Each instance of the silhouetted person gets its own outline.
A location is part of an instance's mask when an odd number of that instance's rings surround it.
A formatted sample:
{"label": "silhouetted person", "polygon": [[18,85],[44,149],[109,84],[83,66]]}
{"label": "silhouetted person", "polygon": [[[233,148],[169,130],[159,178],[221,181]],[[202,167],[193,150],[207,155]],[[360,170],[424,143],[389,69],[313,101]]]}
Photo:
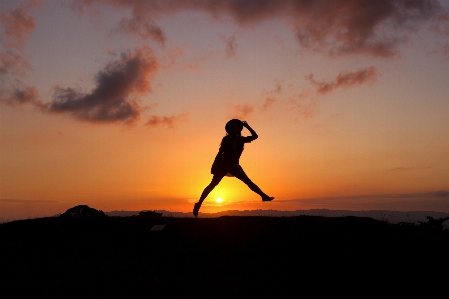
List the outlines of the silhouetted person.
{"label": "silhouetted person", "polygon": [[[239,164],[239,160],[244,148],[244,143],[248,143],[258,138],[257,133],[248,125],[246,121],[241,121],[237,119],[232,119],[226,123],[225,128],[227,135],[223,138],[217,155],[212,166],[211,173],[214,175],[210,184],[204,189],[198,202],[194,204],[193,213],[196,218],[203,201],[213,189],[217,186],[224,176],[233,176],[239,179],[247,185],[253,191],[261,196],[263,201],[270,201],[274,199],[266,194],[255,184],[247,176]],[[251,134],[251,136],[244,137],[240,135],[243,127],[247,128]]]}

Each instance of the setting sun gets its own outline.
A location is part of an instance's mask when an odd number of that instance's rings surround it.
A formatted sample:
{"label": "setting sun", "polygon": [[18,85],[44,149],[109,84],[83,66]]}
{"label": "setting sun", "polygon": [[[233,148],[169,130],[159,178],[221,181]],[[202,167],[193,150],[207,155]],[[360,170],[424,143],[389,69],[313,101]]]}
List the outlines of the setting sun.
{"label": "setting sun", "polygon": [[218,198],[217,197],[216,202],[219,203],[223,202],[223,199],[222,198]]}

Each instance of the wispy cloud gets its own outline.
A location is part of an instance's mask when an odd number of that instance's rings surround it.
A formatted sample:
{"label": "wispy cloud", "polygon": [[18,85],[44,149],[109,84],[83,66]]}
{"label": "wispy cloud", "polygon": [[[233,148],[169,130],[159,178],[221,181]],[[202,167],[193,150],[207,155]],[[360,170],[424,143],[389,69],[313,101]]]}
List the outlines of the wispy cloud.
{"label": "wispy cloud", "polygon": [[28,14],[24,7],[21,7],[5,12],[0,13],[0,24],[3,28],[3,33],[0,37],[0,43],[7,48],[12,49],[12,48],[22,50],[25,44],[26,39],[36,26],[34,17]]}
{"label": "wispy cloud", "polygon": [[254,109],[255,108],[251,105],[245,104],[240,104],[232,107],[233,113],[232,111],[232,115],[228,118],[233,118],[244,119],[248,117],[249,115],[253,113]]}
{"label": "wispy cloud", "polygon": [[272,106],[276,101],[276,99],[269,97],[267,98],[266,98],[262,107],[263,110],[266,110]]}
{"label": "wispy cloud", "polygon": [[235,56],[236,55],[236,51],[237,45],[235,35],[227,36],[229,37],[220,34],[219,36],[225,44],[226,48],[226,58],[231,58]]}
{"label": "wispy cloud", "polygon": [[301,119],[310,119],[315,117],[317,112],[317,108],[318,104],[315,99],[311,98],[309,94],[307,92],[303,92],[296,95],[292,97],[288,100],[289,107],[289,111],[290,110],[296,111],[299,115]]}
{"label": "wispy cloud", "polygon": [[182,113],[184,114],[180,114],[173,116],[161,116],[151,115],[146,124],[149,127],[167,127],[170,129],[176,129],[181,122],[188,122],[190,113]]}
{"label": "wispy cloud", "polygon": [[176,62],[178,58],[184,56],[185,48],[185,46],[181,48],[180,47],[176,47],[168,50],[167,51],[165,56],[160,58],[160,60],[161,68],[166,69],[168,69],[173,66]]}
{"label": "wispy cloud", "polygon": [[334,81],[330,82],[320,81],[315,80],[313,74],[311,74],[306,77],[311,83],[317,87],[316,92],[322,94],[328,93],[333,90],[341,87],[346,88],[367,83],[371,83],[375,81],[378,76],[378,72],[376,68],[371,66],[367,68],[361,69],[354,72],[349,71],[345,71],[338,74]]}
{"label": "wispy cloud", "polygon": [[20,77],[25,77],[27,73],[32,70],[31,64],[19,54],[11,51],[7,51],[0,54],[0,75],[8,75]]}
{"label": "wispy cloud", "polygon": [[33,1],[22,2],[21,7],[0,13],[0,44],[4,49],[0,54],[0,75],[2,75],[2,85],[0,88],[0,103],[14,106],[29,103],[39,106],[42,104],[38,100],[38,93],[36,88],[32,86],[27,86],[22,81],[32,69],[30,62],[23,56],[23,51],[28,37],[36,27],[35,21],[34,17],[29,14],[29,10],[38,6],[41,1]]}
{"label": "wispy cloud", "polygon": [[162,28],[157,25],[153,19],[141,13],[134,13],[132,18],[123,18],[119,23],[114,31],[117,32],[121,32],[129,34],[132,34],[144,39],[150,39],[158,43],[163,46],[165,45],[166,37],[164,32]]}
{"label": "wispy cloud", "polygon": [[52,102],[48,105],[48,111],[56,113],[68,113],[74,117],[83,120],[93,122],[121,122],[132,123],[140,119],[142,108],[139,103],[139,97],[147,95],[152,89],[150,82],[150,78],[158,71],[159,64],[153,52],[150,48],[145,46],[132,52],[122,53],[119,59],[112,61],[102,70],[96,75],[96,87],[89,93],[84,93],[73,88],[66,88],[56,87]]}
{"label": "wispy cloud", "polygon": [[183,11],[200,11],[208,13],[217,19],[224,17],[231,17],[238,25],[254,24],[271,18],[280,18],[293,25],[297,40],[303,48],[315,51],[326,52],[332,55],[365,54],[377,57],[392,57],[398,53],[398,45],[406,41],[408,36],[424,25],[428,20],[436,18],[444,12],[444,8],[436,0],[416,0],[412,1],[396,0],[381,0],[377,1],[355,0],[323,1],[297,0],[261,1],[253,0],[244,1],[222,0],[211,1],[207,0],[179,0],[167,1],[149,0],[145,1],[137,0],[124,1],[120,0],[75,0],[74,5],[81,11],[96,4],[111,5],[118,8],[126,8],[131,9],[133,14],[132,18],[122,20],[121,26],[129,32],[144,37],[153,37],[153,33],[158,31],[158,26],[153,23],[152,19],[164,14],[171,14]]}
{"label": "wispy cloud", "polygon": [[439,16],[434,23],[430,28],[430,30],[434,32],[437,35],[438,39],[438,44],[435,48],[434,53],[439,53],[446,57],[448,60],[449,58],[449,44],[448,40],[449,34],[449,11],[445,13],[440,15]]}

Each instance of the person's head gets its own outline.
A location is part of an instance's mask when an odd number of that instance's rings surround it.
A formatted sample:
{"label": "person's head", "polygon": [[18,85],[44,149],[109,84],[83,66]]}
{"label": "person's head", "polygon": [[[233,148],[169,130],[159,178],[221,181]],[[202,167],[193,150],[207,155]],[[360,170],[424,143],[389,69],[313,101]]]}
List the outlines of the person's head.
{"label": "person's head", "polygon": [[225,128],[226,132],[231,135],[240,135],[241,132],[243,128],[243,122],[238,119],[232,119],[226,123]]}

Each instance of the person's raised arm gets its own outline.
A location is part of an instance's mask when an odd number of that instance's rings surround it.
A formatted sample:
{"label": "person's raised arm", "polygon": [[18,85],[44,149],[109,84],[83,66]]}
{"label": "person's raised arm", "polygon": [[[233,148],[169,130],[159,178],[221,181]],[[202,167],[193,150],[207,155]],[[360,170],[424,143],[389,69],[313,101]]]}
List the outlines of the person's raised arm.
{"label": "person's raised arm", "polygon": [[258,138],[258,136],[256,132],[252,129],[246,121],[244,121],[242,122],[244,127],[248,129],[251,134],[251,136],[252,138],[250,139],[254,140]]}

